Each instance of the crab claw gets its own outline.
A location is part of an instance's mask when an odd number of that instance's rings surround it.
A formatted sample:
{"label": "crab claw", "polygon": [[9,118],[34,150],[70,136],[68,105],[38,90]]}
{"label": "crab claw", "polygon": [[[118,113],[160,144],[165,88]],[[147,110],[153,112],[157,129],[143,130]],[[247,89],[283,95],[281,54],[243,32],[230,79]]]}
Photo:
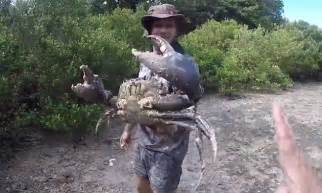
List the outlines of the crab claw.
{"label": "crab claw", "polygon": [[104,89],[104,86],[102,81],[99,77],[98,75],[94,74],[90,68],[86,65],[81,65],[80,68],[83,72],[83,78],[84,82],[82,83],[78,83],[75,85],[71,85],[71,90],[79,97],[89,102],[102,102],[104,103],[108,101],[112,95],[112,93]]}
{"label": "crab claw", "polygon": [[91,69],[87,66],[89,65],[81,65],[80,68],[83,72],[83,78],[84,82],[86,82],[88,84],[92,84],[94,80],[94,78],[95,78],[93,73]]}
{"label": "crab claw", "polygon": [[82,83],[77,83],[76,86],[72,85],[71,88],[74,93],[78,96],[88,101],[90,101],[94,100],[98,97],[97,94],[96,89],[94,84],[93,86],[94,76],[94,75],[91,69],[86,65],[81,65],[79,69],[83,71],[83,78],[84,82]]}
{"label": "crab claw", "polygon": [[134,56],[137,57],[143,52],[137,51],[137,50],[133,48],[131,51]]}
{"label": "crab claw", "polygon": [[171,54],[171,53],[175,52],[175,51],[171,45],[166,40],[159,36],[154,35],[150,35],[146,37],[149,38],[154,46],[158,53],[164,56],[167,55]]}
{"label": "crab claw", "polygon": [[157,74],[164,78],[183,91],[189,95],[193,99],[198,99],[202,96],[202,91],[200,87],[200,76],[198,66],[191,57],[183,55],[175,51],[171,45],[164,39],[158,36],[151,35],[147,37],[154,43],[156,51],[157,49],[158,54],[151,52],[141,52],[134,49],[132,53],[140,63],[149,68],[152,72]]}
{"label": "crab claw", "polygon": [[72,90],[77,96],[82,98],[86,100],[87,101],[93,102],[98,101],[99,97],[99,96],[94,85],[92,85],[85,83],[77,83],[76,85],[72,85],[71,88]]}

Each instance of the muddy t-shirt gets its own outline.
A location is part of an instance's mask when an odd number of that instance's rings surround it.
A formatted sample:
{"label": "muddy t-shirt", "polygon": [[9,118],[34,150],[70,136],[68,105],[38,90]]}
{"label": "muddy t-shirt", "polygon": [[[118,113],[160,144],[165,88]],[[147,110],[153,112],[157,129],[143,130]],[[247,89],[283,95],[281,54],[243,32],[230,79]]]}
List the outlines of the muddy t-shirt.
{"label": "muddy t-shirt", "polygon": [[[158,128],[158,126],[152,126],[138,125],[137,127],[136,136],[138,145],[148,150],[162,152],[167,154],[174,158],[178,161],[182,162],[185,155],[187,151],[189,142],[189,134],[190,132],[186,129],[181,127],[175,126],[169,126],[162,128]],[[174,91],[173,85],[169,85],[169,82],[163,78],[157,75],[152,73],[147,67],[141,64],[140,68],[139,77],[140,78],[148,80],[152,78],[157,78],[161,82],[168,87],[170,91]],[[175,50],[179,53],[184,54],[182,47],[176,42],[172,44],[172,45]],[[159,131],[163,130],[167,132]]]}

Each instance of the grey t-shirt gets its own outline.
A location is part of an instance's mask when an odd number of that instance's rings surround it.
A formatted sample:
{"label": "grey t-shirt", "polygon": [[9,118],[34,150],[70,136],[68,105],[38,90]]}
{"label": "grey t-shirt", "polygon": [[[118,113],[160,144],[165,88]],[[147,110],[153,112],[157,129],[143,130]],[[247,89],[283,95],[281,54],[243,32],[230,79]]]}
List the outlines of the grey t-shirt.
{"label": "grey t-shirt", "polygon": [[159,134],[156,130],[156,128],[152,128],[152,126],[150,126],[138,125],[138,127],[136,131],[136,136],[138,140],[138,144],[139,146],[151,151],[161,152],[166,154],[172,157],[177,161],[182,162],[185,155],[187,153],[189,141],[189,136],[190,132],[186,129],[181,127],[173,128],[173,129],[177,130],[169,134]]}

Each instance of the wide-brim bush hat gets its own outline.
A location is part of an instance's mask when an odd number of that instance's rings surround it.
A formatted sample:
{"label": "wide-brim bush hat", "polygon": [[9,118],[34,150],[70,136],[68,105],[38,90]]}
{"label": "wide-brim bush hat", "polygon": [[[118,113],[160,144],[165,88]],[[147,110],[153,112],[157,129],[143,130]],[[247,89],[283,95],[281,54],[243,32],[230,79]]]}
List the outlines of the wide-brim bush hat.
{"label": "wide-brim bush hat", "polygon": [[186,20],[185,16],[183,14],[179,14],[179,12],[174,5],[168,4],[163,4],[159,5],[151,6],[148,11],[147,15],[143,16],[141,21],[144,28],[147,30],[148,34],[150,34],[153,21],[161,19],[170,18],[174,18],[176,22],[178,33],[178,35],[181,35],[185,33],[188,29],[189,25]]}

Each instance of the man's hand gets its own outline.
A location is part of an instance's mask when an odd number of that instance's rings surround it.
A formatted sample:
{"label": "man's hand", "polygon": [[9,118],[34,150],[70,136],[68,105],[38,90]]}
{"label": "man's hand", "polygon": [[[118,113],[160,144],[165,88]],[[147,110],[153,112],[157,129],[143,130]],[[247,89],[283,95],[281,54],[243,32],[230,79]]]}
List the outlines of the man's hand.
{"label": "man's hand", "polygon": [[131,142],[131,131],[134,126],[133,124],[129,124],[127,123],[124,128],[124,130],[120,138],[120,145],[121,149],[127,150]]}
{"label": "man's hand", "polygon": [[308,164],[304,158],[303,152],[297,147],[292,129],[289,125],[286,117],[281,107],[277,104],[273,104],[273,117],[275,124],[275,132],[276,130],[275,139],[278,146],[279,156],[279,160],[283,171],[285,176],[285,184],[281,185],[275,193],[322,193],[322,186],[318,179],[316,174],[312,167]]}
{"label": "man's hand", "polygon": [[131,136],[130,132],[124,131],[121,136],[120,141],[120,145],[121,149],[127,150],[131,141]]}

